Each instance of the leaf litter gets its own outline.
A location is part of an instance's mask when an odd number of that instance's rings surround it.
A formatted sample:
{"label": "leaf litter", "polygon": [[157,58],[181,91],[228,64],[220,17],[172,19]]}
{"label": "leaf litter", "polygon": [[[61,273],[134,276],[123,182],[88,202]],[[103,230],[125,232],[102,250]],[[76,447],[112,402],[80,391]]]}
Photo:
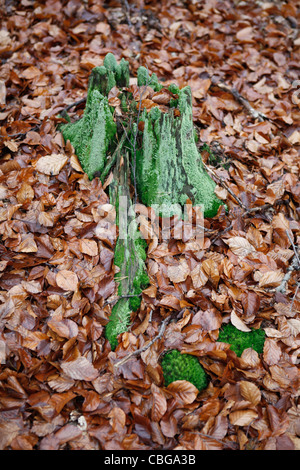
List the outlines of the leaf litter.
{"label": "leaf litter", "polygon": [[[0,358],[0,449],[26,450],[91,449],[275,450],[300,449],[299,378],[300,332],[300,293],[296,254],[299,243],[299,100],[296,87],[299,76],[299,7],[296,1],[280,2],[189,2],[134,2],[130,7],[130,27],[121,2],[116,2],[108,9],[95,2],[26,2],[9,2],[1,7],[0,51],[3,58],[0,73],[1,160],[0,165]],[[178,220],[170,220],[171,238],[166,240],[161,229],[151,234],[149,209],[144,208],[140,231],[152,236],[148,243],[147,268],[151,284],[143,293],[141,308],[133,315],[131,329],[119,338],[119,345],[113,353],[103,333],[117,295],[114,260],[116,232],[114,209],[99,179],[88,181],[71,146],[63,141],[57,127],[59,113],[85,97],[90,69],[101,64],[108,51],[129,61],[133,76],[141,64],[167,83],[176,82],[179,86],[192,85],[194,121],[202,145],[208,143],[216,158],[203,151],[204,161],[216,179],[218,193],[229,209],[204,222],[204,237],[200,245],[190,233],[177,237]],[[164,387],[160,360],[165,351],[175,349],[197,356],[209,377],[209,386],[200,394],[190,382],[178,381]],[[228,345],[217,341],[221,324],[230,322],[242,331],[263,327],[267,337],[262,355],[249,348],[238,358]],[[163,107],[171,98],[164,92],[148,93],[142,105],[149,109],[156,104]],[[110,95],[111,104],[120,113],[118,96]],[[138,87],[131,85],[138,99]],[[83,109],[79,104],[76,111],[79,116]],[[160,336],[162,322],[166,327]]]}

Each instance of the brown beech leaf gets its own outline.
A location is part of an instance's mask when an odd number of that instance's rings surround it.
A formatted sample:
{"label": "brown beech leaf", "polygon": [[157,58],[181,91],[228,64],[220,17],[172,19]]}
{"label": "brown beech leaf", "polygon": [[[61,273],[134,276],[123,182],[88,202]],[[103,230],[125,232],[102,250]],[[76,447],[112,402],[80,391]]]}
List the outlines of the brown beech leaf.
{"label": "brown beech leaf", "polygon": [[97,256],[98,254],[98,246],[96,242],[96,241],[88,239],[80,239],[79,242],[79,247],[81,252],[90,256]]}
{"label": "brown beech leaf", "polygon": [[31,236],[25,237],[18,247],[18,251],[20,252],[27,253],[33,253],[38,251],[37,245],[33,237]]}
{"label": "brown beech leaf", "polygon": [[69,291],[76,291],[78,286],[78,279],[77,274],[73,272],[68,270],[60,270],[56,275],[56,282],[59,287],[64,290]]}
{"label": "brown beech leaf", "polygon": [[155,103],[160,104],[165,104],[165,105],[169,103],[172,96],[173,96],[171,92],[166,88],[164,88],[157,92],[156,92],[152,95],[152,99]]}
{"label": "brown beech leaf", "polygon": [[240,384],[240,392],[243,397],[244,398],[248,401],[254,405],[258,405],[260,403],[261,397],[261,393],[259,389],[254,383],[247,381],[241,381]]}
{"label": "brown beech leaf", "polygon": [[83,356],[81,356],[76,359],[72,361],[64,361],[60,364],[63,371],[66,375],[72,379],[79,380],[91,381],[96,379],[99,374],[98,370],[94,368],[94,366]]}
{"label": "brown beech leaf", "polygon": [[18,203],[23,204],[26,202],[29,202],[33,200],[34,196],[34,191],[30,185],[26,183],[23,183],[16,195]]}
{"label": "brown beech leaf", "polygon": [[112,427],[113,431],[119,434],[126,432],[125,424],[126,422],[126,415],[124,411],[119,407],[113,407],[108,416],[110,419],[110,423]]}
{"label": "brown beech leaf", "polygon": [[54,317],[53,319],[52,319],[48,321],[48,326],[56,333],[60,336],[69,339],[77,336],[78,334],[78,329],[77,322],[76,324],[73,320],[67,319],[63,319],[59,321],[56,321]]}
{"label": "brown beech leaf", "polygon": [[258,416],[257,412],[253,410],[249,409],[245,409],[247,410],[240,410],[234,411],[229,414],[229,418],[230,422],[232,425],[241,426],[247,426],[251,424]]}
{"label": "brown beech leaf", "polygon": [[51,155],[45,156],[40,158],[37,162],[35,166],[36,170],[47,175],[58,175],[63,167],[64,167],[68,160],[68,157],[62,154],[53,154]]}
{"label": "brown beech leaf", "polygon": [[284,275],[281,270],[277,270],[275,271],[268,271],[262,274],[262,275],[259,280],[259,287],[275,287],[279,286],[284,277]]}
{"label": "brown beech leaf", "polygon": [[169,391],[184,404],[190,404],[194,402],[198,394],[198,390],[194,385],[187,381],[183,380],[177,380],[168,385],[167,390]]}
{"label": "brown beech leaf", "polygon": [[239,236],[238,236],[225,240],[224,240],[229,246],[231,250],[235,255],[239,256],[244,257],[256,251],[255,249],[250,243],[247,239]]}
{"label": "brown beech leaf", "polygon": [[160,421],[167,409],[167,401],[163,392],[159,387],[152,383],[151,388],[153,399],[153,401],[151,413],[151,419],[156,422],[156,421]]}
{"label": "brown beech leaf", "polygon": [[264,346],[264,350],[263,355],[264,359],[269,366],[270,366],[274,365],[278,363],[282,353],[281,349],[278,345],[277,341],[274,341],[276,340],[270,338],[266,338]]}
{"label": "brown beech leaf", "polygon": [[204,272],[214,284],[214,286],[217,286],[220,279],[220,275],[217,262],[215,260],[211,259],[205,259],[202,264],[202,268]]}
{"label": "brown beech leaf", "polygon": [[252,330],[239,318],[234,309],[233,309],[231,313],[231,323],[238,329],[245,332],[249,332]]}
{"label": "brown beech leaf", "polygon": [[182,260],[181,260],[179,264],[175,265],[168,266],[168,275],[171,282],[175,283],[184,282],[186,279],[189,273],[189,268],[187,263],[184,259]]}
{"label": "brown beech leaf", "polygon": [[54,223],[53,215],[49,212],[42,211],[38,216],[38,221],[42,226],[49,227],[53,227]]}

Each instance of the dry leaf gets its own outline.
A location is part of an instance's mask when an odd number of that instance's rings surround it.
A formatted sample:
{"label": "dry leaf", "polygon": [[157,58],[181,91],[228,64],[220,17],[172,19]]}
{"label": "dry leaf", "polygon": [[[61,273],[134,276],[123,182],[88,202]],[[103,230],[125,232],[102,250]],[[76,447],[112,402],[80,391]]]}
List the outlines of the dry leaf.
{"label": "dry leaf", "polygon": [[76,291],[78,287],[78,279],[77,274],[73,272],[68,270],[60,270],[56,275],[56,282],[59,287],[64,290],[69,291]]}
{"label": "dry leaf", "polygon": [[33,237],[29,236],[22,241],[18,247],[18,251],[20,252],[27,253],[33,253],[38,251],[37,246],[35,241]]}
{"label": "dry leaf", "polygon": [[153,402],[151,412],[151,419],[156,422],[156,421],[160,421],[160,420],[164,415],[167,409],[167,401],[163,392],[159,387],[154,384],[151,385],[151,390],[153,398]]}
{"label": "dry leaf", "polygon": [[70,361],[65,361],[61,363],[61,367],[64,373],[69,377],[76,380],[81,380],[90,381],[94,380],[98,377],[99,373],[94,367],[84,356],[79,356],[76,360]]}
{"label": "dry leaf", "polygon": [[62,154],[54,154],[46,156],[40,158],[37,162],[35,166],[36,170],[47,175],[58,175],[67,162],[68,161],[68,157]]}
{"label": "dry leaf", "polygon": [[79,247],[81,252],[90,256],[97,256],[98,254],[98,246],[96,242],[96,241],[88,239],[80,239],[79,242]]}
{"label": "dry leaf", "polygon": [[34,196],[34,191],[30,185],[26,183],[23,183],[20,189],[17,193],[16,195],[18,203],[20,204],[24,204],[26,202],[30,202],[33,200]]}
{"label": "dry leaf", "polygon": [[168,266],[168,270],[167,270],[170,281],[174,283],[184,282],[189,274],[189,268],[187,262],[183,259],[182,261],[181,259],[179,264],[174,266]]}
{"label": "dry leaf", "polygon": [[54,224],[53,215],[49,212],[42,211],[39,215],[38,218],[38,222],[42,225],[46,227],[53,227]]}
{"label": "dry leaf", "polygon": [[238,236],[225,240],[224,240],[229,246],[231,250],[235,255],[243,257],[247,256],[251,253],[253,253],[256,251],[255,249],[250,243],[247,239],[239,236]]}
{"label": "dry leaf", "polygon": [[235,311],[236,310],[232,310],[231,315],[231,322],[235,327],[241,331],[248,332],[252,331],[251,330],[237,315]]}
{"label": "dry leaf", "polygon": [[173,394],[175,396],[184,404],[189,404],[193,403],[196,398],[198,394],[198,389],[192,384],[191,383],[184,380],[177,380],[168,385],[167,390]]}
{"label": "dry leaf", "polygon": [[261,399],[261,393],[259,389],[254,383],[246,381],[241,381],[240,384],[240,392],[243,397],[244,398],[255,406],[259,404]]}
{"label": "dry leaf", "polygon": [[245,409],[247,410],[242,410],[234,411],[229,414],[229,418],[230,422],[232,425],[241,426],[248,426],[252,424],[258,416],[257,412],[253,411],[255,410]]}
{"label": "dry leaf", "polygon": [[264,359],[269,366],[277,365],[279,361],[281,356],[282,352],[280,347],[276,341],[270,338],[266,338],[264,345],[264,349],[263,354]]}
{"label": "dry leaf", "polygon": [[259,287],[275,287],[279,286],[284,277],[284,274],[279,270],[275,270],[277,271],[270,271],[263,273],[259,280]]}

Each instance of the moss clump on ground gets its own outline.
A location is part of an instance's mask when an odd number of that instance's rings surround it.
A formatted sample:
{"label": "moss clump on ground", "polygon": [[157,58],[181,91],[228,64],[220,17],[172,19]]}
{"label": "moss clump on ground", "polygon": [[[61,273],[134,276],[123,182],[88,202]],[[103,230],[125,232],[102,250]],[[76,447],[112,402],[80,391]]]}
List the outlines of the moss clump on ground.
{"label": "moss clump on ground", "polygon": [[238,330],[235,326],[230,323],[228,323],[221,328],[219,335],[218,341],[221,342],[227,343],[231,345],[230,349],[234,351],[239,358],[245,349],[250,348],[254,349],[258,354],[262,354],[265,340],[265,331],[262,329],[252,329],[251,332],[245,332]]}
{"label": "moss clump on ground", "polygon": [[206,373],[196,357],[189,354],[182,354],[177,350],[171,350],[164,355],[162,359],[161,364],[163,371],[165,386],[167,386],[171,383],[178,380],[185,380],[191,383],[200,391],[207,387],[208,383],[208,378]]}

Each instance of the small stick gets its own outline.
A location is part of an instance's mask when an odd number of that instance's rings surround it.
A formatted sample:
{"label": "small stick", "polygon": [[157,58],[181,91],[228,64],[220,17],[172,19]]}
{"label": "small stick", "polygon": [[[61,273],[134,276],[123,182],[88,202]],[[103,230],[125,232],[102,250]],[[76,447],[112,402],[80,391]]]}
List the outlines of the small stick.
{"label": "small stick", "polygon": [[238,203],[246,212],[248,210],[246,206],[243,203],[234,193],[228,186],[223,179],[219,176],[203,162],[203,164],[206,170],[212,174],[219,182],[230,194]]}
{"label": "small stick", "polygon": [[300,269],[300,261],[298,253],[298,250],[297,250],[291,237],[288,230],[286,230],[286,233],[291,244],[296,258],[297,259],[298,267],[298,268],[295,269]]}
{"label": "small stick", "polygon": [[[286,233],[293,248],[294,252],[294,256],[290,265],[287,269],[286,273],[280,284],[276,289],[277,292],[285,293],[286,287],[287,284],[291,276],[293,271],[298,270],[296,271],[300,270],[300,261],[297,248],[295,247],[294,243],[289,234],[288,230],[286,230]],[[294,298],[293,300],[292,304],[293,306]],[[299,290],[297,289],[296,293]]]}
{"label": "small stick", "polygon": [[132,24],[130,17],[130,5],[129,5],[127,0],[121,0],[122,5],[124,6],[126,19],[128,23],[128,25],[131,29],[133,25]]}
{"label": "small stick", "polygon": [[100,181],[101,179],[102,184],[103,184],[105,179],[112,167],[115,163],[119,152],[121,149],[123,145],[127,134],[124,132],[113,154],[109,160],[106,164],[101,174]]}
{"label": "small stick", "polygon": [[217,81],[213,79],[212,81],[213,85],[214,85],[227,92],[231,93],[238,102],[244,106],[252,117],[259,120],[261,122],[266,121],[264,120],[269,120],[267,116],[263,113],[255,110],[250,104],[236,89],[232,88],[232,89],[223,83]]}
{"label": "small stick", "polygon": [[70,109],[79,105],[86,102],[86,97],[85,97],[65,107],[60,113],[61,117],[65,118],[65,117],[67,113]]}
{"label": "small stick", "polygon": [[162,321],[158,334],[148,343],[141,348],[134,351],[113,365],[118,368],[121,364],[122,365],[132,358],[140,354],[148,349],[159,339],[161,339],[165,331],[167,326],[171,319],[171,315],[170,315]]}

